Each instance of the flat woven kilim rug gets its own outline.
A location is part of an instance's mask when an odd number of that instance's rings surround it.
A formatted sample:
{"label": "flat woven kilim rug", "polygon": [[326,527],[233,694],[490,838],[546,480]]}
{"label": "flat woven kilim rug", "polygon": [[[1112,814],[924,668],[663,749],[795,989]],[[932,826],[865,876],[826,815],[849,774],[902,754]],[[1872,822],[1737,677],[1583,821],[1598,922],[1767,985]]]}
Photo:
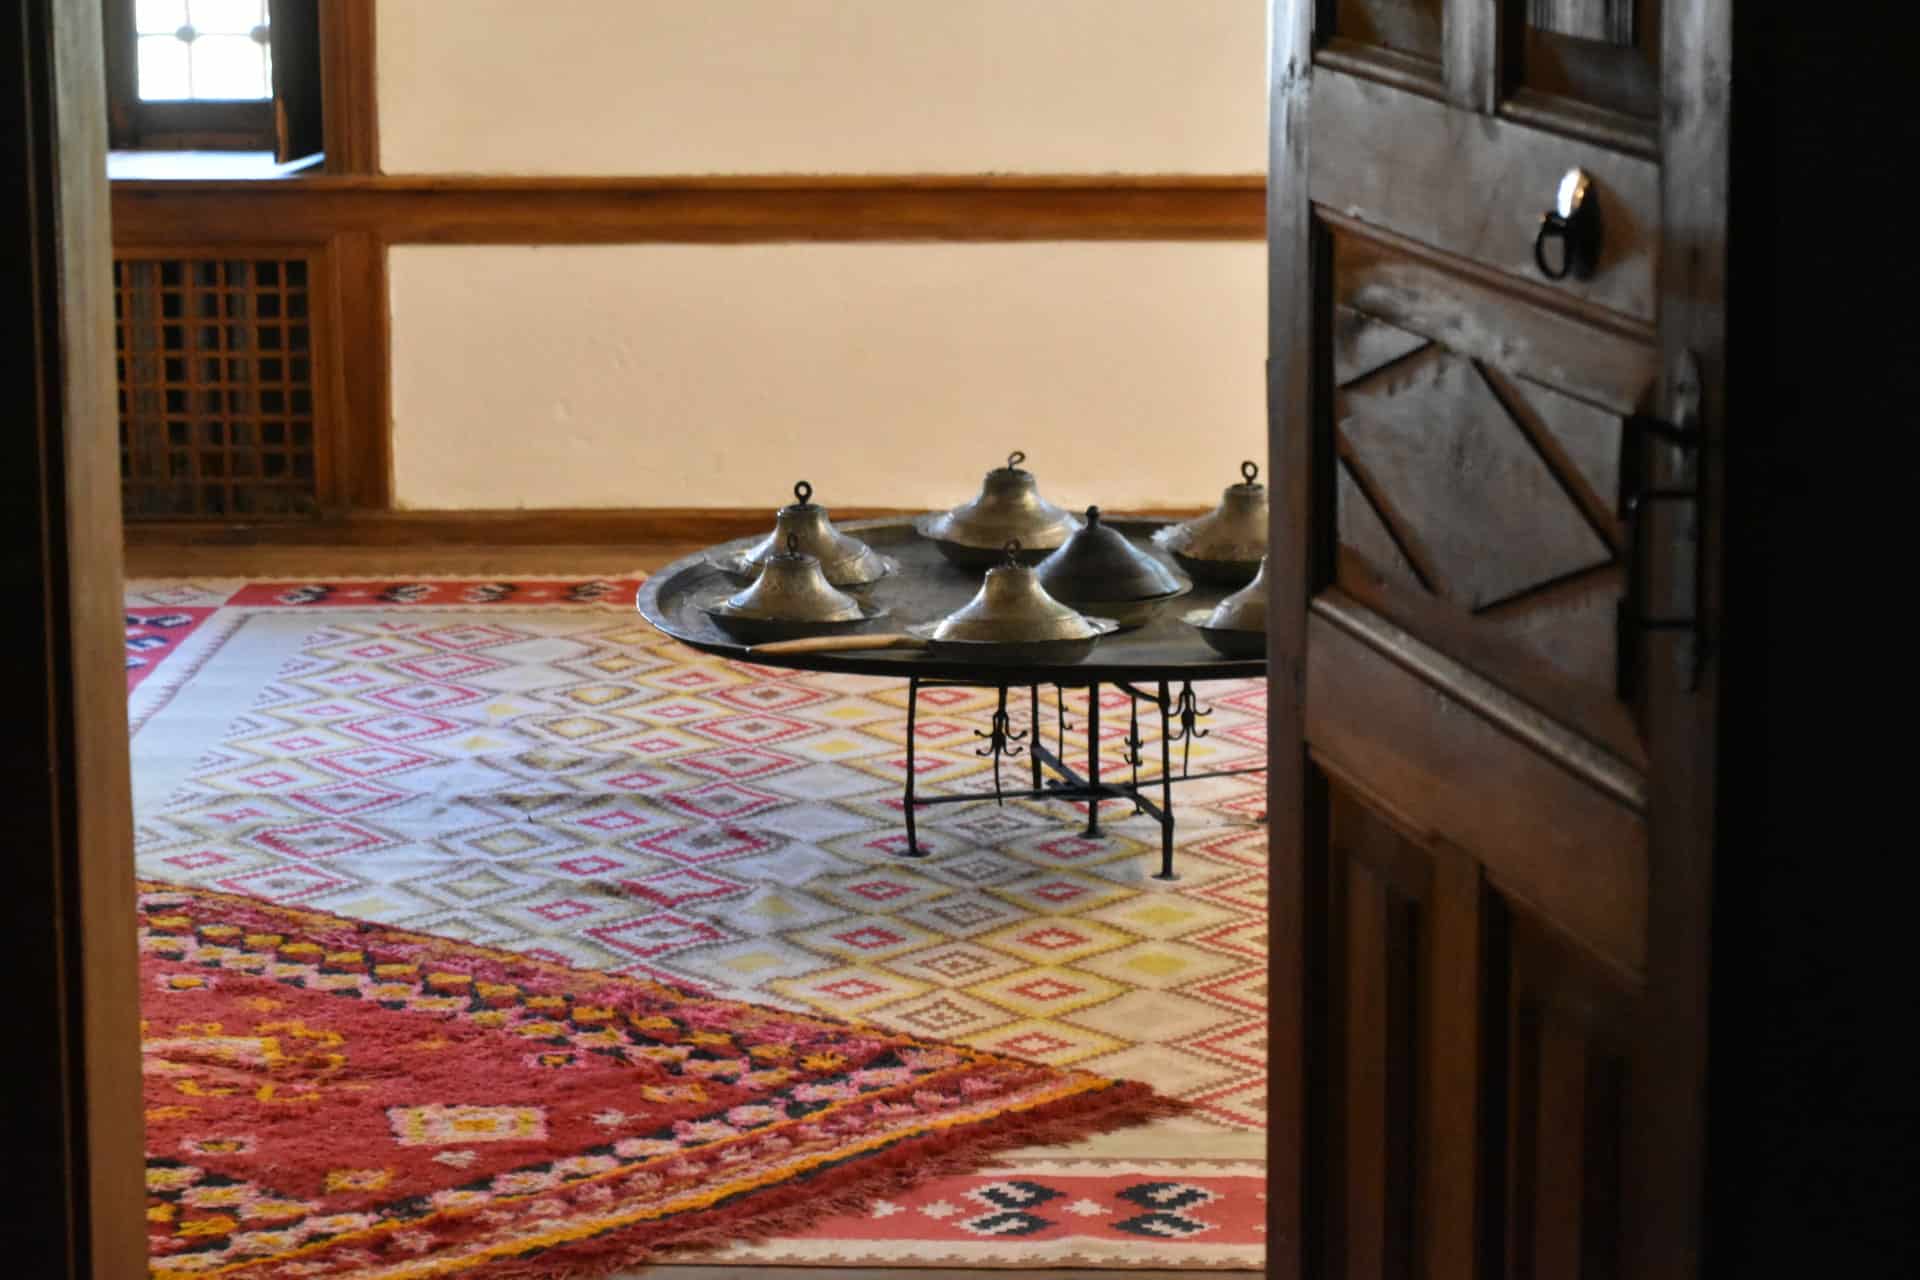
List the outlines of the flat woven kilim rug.
{"label": "flat woven kilim rug", "polygon": [[638,1262],[668,1244],[761,1237],[784,1223],[809,1224],[837,1205],[862,1209],[882,1193],[943,1168],[973,1169],[993,1149],[1137,1122],[1166,1107],[1142,1085],[918,1040],[879,1029],[682,993],[653,981],[577,971],[515,955],[228,895],[145,884],[140,895],[150,1254],[157,1280],[208,1274],[407,1280],[427,1276],[561,1276]]}
{"label": "flat woven kilim rug", "polygon": [[[700,655],[659,636],[632,611],[637,580],[144,581],[128,585],[127,636],[139,871],[144,878],[346,917],[730,1000],[859,1020],[902,1035],[1145,1084],[1188,1105],[1186,1114],[1075,1140],[1003,1151],[978,1172],[943,1174],[761,1242],[718,1247],[697,1260],[820,1265],[1258,1268],[1262,1264],[1267,874],[1262,777],[1198,781],[1179,788],[1178,882],[1153,881],[1158,827],[1107,804],[1104,840],[1082,839],[1083,814],[1062,803],[950,804],[920,811],[926,860],[901,859],[905,683],[742,665]],[[991,691],[939,687],[921,695],[917,784],[923,794],[990,788],[989,762],[973,755],[993,713]],[[1194,771],[1252,765],[1264,758],[1264,682],[1199,685],[1208,735],[1191,744]],[[1125,696],[1109,693],[1102,719],[1106,768],[1121,767]],[[1084,692],[1066,702],[1068,759],[1084,762]]]}

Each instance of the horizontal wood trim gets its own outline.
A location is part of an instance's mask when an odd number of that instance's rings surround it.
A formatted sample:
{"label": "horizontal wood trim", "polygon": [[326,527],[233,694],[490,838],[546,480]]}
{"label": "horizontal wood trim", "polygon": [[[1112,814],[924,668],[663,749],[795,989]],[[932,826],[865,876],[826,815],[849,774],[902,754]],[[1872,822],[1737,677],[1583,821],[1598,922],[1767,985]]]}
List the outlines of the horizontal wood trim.
{"label": "horizontal wood trim", "polygon": [[[1661,240],[1661,169],[1657,163],[1508,119],[1492,119],[1323,67],[1315,78],[1310,191],[1313,202],[1361,223],[1377,226],[1491,268],[1518,282],[1540,285],[1647,324],[1655,316],[1655,259]],[[1576,165],[1590,174],[1601,217],[1602,243],[1597,270],[1588,280],[1546,281],[1534,263],[1533,248],[1542,213],[1552,206],[1562,174]]]}
{"label": "horizontal wood trim", "polygon": [[1426,336],[1458,352],[1550,385],[1623,414],[1637,411],[1657,371],[1655,328],[1559,292],[1551,284],[1520,281],[1467,259],[1441,253],[1425,244],[1318,206],[1314,216],[1333,232],[1336,302]]}
{"label": "horizontal wood trim", "polygon": [[1658,130],[1656,122],[1520,87],[1499,108],[1499,115],[1520,123],[1577,138],[1657,162],[1659,152]]}
{"label": "horizontal wood trim", "polygon": [[1314,53],[1316,66],[1379,82],[1392,87],[1443,101],[1446,91],[1443,69],[1438,62],[1411,54],[1346,38],[1335,36]]}
{"label": "horizontal wood trim", "polygon": [[[608,547],[675,542],[701,546],[771,531],[774,512],[769,508],[733,508],[361,511],[329,514],[318,519],[250,523],[156,520],[127,524],[126,539],[129,548],[189,547],[386,547],[429,546],[516,547]],[[918,514],[918,509],[834,506],[830,513],[837,526],[859,519]],[[1107,513],[1116,518],[1130,515],[1181,520],[1202,513],[1202,507]]]}
{"label": "horizontal wood trim", "polygon": [[1578,746],[1550,751],[1537,735],[1522,736],[1516,717],[1495,718],[1487,701],[1455,684],[1443,658],[1417,665],[1376,637],[1362,638],[1373,615],[1332,592],[1316,600],[1308,623],[1307,738],[1312,756],[1328,773],[1360,791],[1418,841],[1442,840],[1468,853],[1503,892],[1568,932],[1574,941],[1632,982],[1645,977],[1648,877],[1646,825],[1634,808],[1602,790],[1570,755]]}
{"label": "horizontal wood trim", "polygon": [[366,176],[324,174],[276,180],[123,180],[112,183],[114,238],[121,245],[205,244],[231,238],[286,243],[316,242],[346,231],[372,233],[388,243],[553,244],[588,243],[731,243],[792,241],[1259,240],[1264,236],[1265,183],[1263,177],[873,176],[563,178]]}
{"label": "horizontal wood trim", "polygon": [[1423,641],[1339,589],[1315,598],[1314,611],[1471,709],[1482,718],[1635,811],[1643,813],[1647,804],[1646,781],[1640,772]]}
{"label": "horizontal wood trim", "polygon": [[[1524,618],[1513,620],[1499,613],[1466,614],[1436,596],[1390,580],[1348,546],[1337,550],[1336,585],[1358,604],[1421,638],[1422,642],[1475,670],[1497,674],[1499,687],[1581,734],[1618,761],[1622,778],[1646,773],[1647,753],[1630,710],[1614,696],[1610,678],[1603,687],[1559,668],[1525,642]],[[1618,596],[1621,589],[1618,569],[1583,574],[1528,598],[1536,605],[1575,607],[1598,596]],[[1644,784],[1622,793],[1623,798],[1642,793]]]}

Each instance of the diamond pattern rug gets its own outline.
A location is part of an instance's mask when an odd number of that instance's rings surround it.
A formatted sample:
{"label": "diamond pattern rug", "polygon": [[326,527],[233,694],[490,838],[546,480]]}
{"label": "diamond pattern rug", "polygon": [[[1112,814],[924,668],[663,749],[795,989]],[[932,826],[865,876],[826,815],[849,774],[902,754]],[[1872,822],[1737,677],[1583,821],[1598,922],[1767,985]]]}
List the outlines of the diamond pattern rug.
{"label": "diamond pattern rug", "polygon": [[[922,809],[923,860],[903,860],[904,685],[723,662],[666,641],[631,612],[635,581],[334,581],[324,582],[134,582],[127,593],[140,874],[315,909],[626,977],[655,978],[723,998],[864,1019],[897,1032],[1146,1083],[1191,1105],[1189,1115],[1065,1146],[1008,1153],[985,1173],[940,1179],[780,1240],[717,1251],[713,1259],[818,1264],[1259,1267],[1261,1259],[1267,878],[1261,776],[1195,782],[1179,788],[1178,883],[1152,881],[1158,828],[1105,805],[1106,839],[1083,840],[1074,806],[1018,801]],[[990,691],[940,688],[922,692],[917,761],[922,794],[989,786],[989,764],[973,754],[992,711]],[[1263,682],[1201,685],[1209,735],[1192,745],[1194,771],[1257,764],[1265,754]],[[1119,763],[1126,699],[1111,691],[1102,718],[1106,768]],[[1085,761],[1083,693],[1066,705],[1068,759]],[[154,615],[185,618],[165,643],[134,651]],[[1041,727],[1056,734],[1050,690]]]}

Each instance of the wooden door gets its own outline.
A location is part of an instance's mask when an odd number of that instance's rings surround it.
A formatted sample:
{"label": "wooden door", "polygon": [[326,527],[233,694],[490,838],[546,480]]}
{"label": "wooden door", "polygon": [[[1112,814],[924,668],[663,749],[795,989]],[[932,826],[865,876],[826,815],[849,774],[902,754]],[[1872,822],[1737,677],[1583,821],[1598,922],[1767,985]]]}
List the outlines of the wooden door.
{"label": "wooden door", "polygon": [[[1684,433],[1720,434],[1729,40],[1727,0],[1274,0],[1272,52],[1270,415],[1277,485],[1272,560],[1275,915],[1274,1275],[1578,1278],[1690,1276],[1700,1263],[1707,913],[1716,694],[1710,635],[1678,624],[1710,611],[1718,559],[1714,453]],[[1597,204],[1601,240],[1591,271],[1557,278],[1559,243],[1537,259],[1535,237],[1567,171],[1580,169]]]}

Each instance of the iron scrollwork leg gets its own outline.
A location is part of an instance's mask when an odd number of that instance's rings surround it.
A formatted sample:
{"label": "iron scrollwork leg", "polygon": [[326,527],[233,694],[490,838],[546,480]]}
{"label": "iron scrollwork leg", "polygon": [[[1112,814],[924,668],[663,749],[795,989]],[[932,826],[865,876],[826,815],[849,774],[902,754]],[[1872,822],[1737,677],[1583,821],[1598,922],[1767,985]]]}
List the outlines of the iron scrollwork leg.
{"label": "iron scrollwork leg", "polygon": [[[1030,733],[1032,743],[1036,746],[1042,745],[1040,698],[1038,684],[1030,686]],[[1043,779],[1042,766],[1039,754],[1030,752],[1031,779],[1032,789],[1037,792],[1043,789]]]}
{"label": "iron scrollwork leg", "polygon": [[[1090,790],[1097,792],[1100,782],[1100,762],[1099,685],[1089,685],[1088,726],[1088,771],[1087,780]],[[1088,797],[1088,822],[1083,834],[1085,838],[1094,839],[1104,836],[1099,824],[1099,796],[1091,793]]]}
{"label": "iron scrollwork leg", "polygon": [[1127,689],[1129,697],[1129,732],[1126,740],[1124,756],[1130,767],[1132,788],[1135,798],[1134,814],[1138,814],[1143,811],[1139,803],[1139,769],[1142,762],[1141,748],[1143,744],[1139,731],[1138,696],[1130,685]]}
{"label": "iron scrollwork leg", "polygon": [[[1161,814],[1162,854],[1161,867],[1155,878],[1165,881],[1177,880],[1173,869],[1174,847],[1174,817],[1172,793],[1172,777],[1170,765],[1171,741],[1169,710],[1171,702],[1169,685],[1162,680],[1158,686],[1161,721]],[[1183,695],[1182,708],[1187,705],[1186,700],[1191,698],[1190,684]]]}
{"label": "iron scrollwork leg", "polygon": [[1005,804],[1000,767],[1002,757],[1018,757],[1024,749],[1016,744],[1027,736],[1026,731],[1012,731],[1007,710],[1008,687],[1002,684],[998,689],[997,706],[992,718],[990,731],[974,731],[976,737],[988,739],[988,745],[975,751],[975,756],[992,757],[995,799],[998,804]]}
{"label": "iron scrollwork leg", "polygon": [[1056,685],[1057,740],[1056,753],[1057,758],[1064,762],[1066,758],[1065,736],[1068,727],[1066,721],[1064,709],[1064,702],[1065,692],[1064,687]]}
{"label": "iron scrollwork leg", "polygon": [[916,767],[915,762],[915,726],[920,677],[911,675],[909,682],[909,704],[907,710],[906,736],[907,762],[904,790],[904,803],[903,808],[907,837],[905,857],[923,857],[927,852],[918,845],[915,798]]}
{"label": "iron scrollwork leg", "polygon": [[[1199,709],[1191,682],[1185,682],[1175,706],[1180,726],[1179,730],[1172,734],[1172,740],[1182,742],[1182,777],[1190,773],[1190,748],[1194,739],[1207,737],[1211,731],[1197,727],[1197,719],[1214,714],[1211,708]],[[1160,685],[1163,713],[1163,726],[1165,722],[1165,709],[1168,705],[1168,687],[1164,682]]]}

